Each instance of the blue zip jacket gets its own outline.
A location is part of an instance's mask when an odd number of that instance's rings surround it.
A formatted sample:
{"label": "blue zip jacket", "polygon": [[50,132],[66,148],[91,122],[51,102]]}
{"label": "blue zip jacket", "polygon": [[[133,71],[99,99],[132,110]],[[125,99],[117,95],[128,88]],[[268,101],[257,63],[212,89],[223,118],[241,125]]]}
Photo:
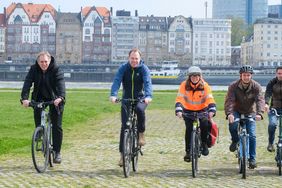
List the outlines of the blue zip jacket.
{"label": "blue zip jacket", "polygon": [[149,69],[148,68],[144,63],[145,62],[141,60],[137,68],[132,68],[129,62],[123,64],[119,67],[118,71],[115,76],[111,89],[111,96],[115,96],[116,97],[121,84],[122,82],[123,88],[123,93],[122,98],[126,99],[133,98],[135,99],[140,98],[152,98],[152,83]]}

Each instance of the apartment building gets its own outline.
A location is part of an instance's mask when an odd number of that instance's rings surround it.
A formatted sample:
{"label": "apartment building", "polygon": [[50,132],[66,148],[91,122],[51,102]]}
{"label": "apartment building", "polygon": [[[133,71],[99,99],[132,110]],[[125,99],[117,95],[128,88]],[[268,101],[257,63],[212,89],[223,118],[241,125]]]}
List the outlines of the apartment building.
{"label": "apartment building", "polygon": [[281,66],[282,64],[282,21],[281,19],[267,18],[263,18],[265,19],[260,19],[255,22],[254,25],[254,30],[253,49],[253,53],[254,65],[265,66]]}
{"label": "apartment building", "polygon": [[56,37],[56,62],[59,63],[65,63],[80,64],[82,61],[82,29],[81,14],[79,13],[64,13],[58,12],[57,15],[56,22],[57,20]]}
{"label": "apartment building", "polygon": [[197,18],[192,20],[193,28],[193,64],[196,65],[215,66],[230,65],[231,61],[231,20],[225,19],[205,19]]}
{"label": "apartment building", "polygon": [[5,18],[5,14],[0,14],[0,63],[5,61],[6,60],[5,53],[5,42],[6,38],[5,37],[6,29]]}
{"label": "apartment building", "polygon": [[247,38],[245,37],[243,37],[241,44],[241,64],[243,65],[247,64],[255,66],[256,65],[254,61],[253,50],[254,39],[254,35],[251,35],[251,36]]}
{"label": "apartment building", "polygon": [[167,30],[168,28],[167,21],[166,17],[157,17],[152,15],[150,16],[140,16],[139,19],[139,42],[138,46],[142,53],[142,58],[145,62],[146,64],[151,65],[157,63],[159,63],[165,60],[168,60],[168,56],[167,51],[168,51],[167,38]]}
{"label": "apartment building", "polygon": [[55,56],[56,51],[55,47],[56,43],[56,23],[55,19],[56,15],[56,10],[49,4],[36,4],[30,3],[26,4],[18,3],[13,3],[7,8],[6,15],[7,26],[6,41],[7,46],[6,47],[7,58],[14,62],[21,63],[30,63],[34,61],[37,54],[41,51],[48,51]]}

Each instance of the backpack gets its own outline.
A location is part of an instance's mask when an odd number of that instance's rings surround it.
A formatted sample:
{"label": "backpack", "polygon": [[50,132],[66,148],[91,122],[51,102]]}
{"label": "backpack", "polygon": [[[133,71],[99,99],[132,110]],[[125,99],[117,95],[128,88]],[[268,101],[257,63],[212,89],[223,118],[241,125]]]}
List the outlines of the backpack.
{"label": "backpack", "polygon": [[209,148],[213,146],[214,146],[214,145],[219,134],[218,128],[216,123],[212,120],[207,121],[209,122],[209,125],[210,129],[208,133],[207,144]]}

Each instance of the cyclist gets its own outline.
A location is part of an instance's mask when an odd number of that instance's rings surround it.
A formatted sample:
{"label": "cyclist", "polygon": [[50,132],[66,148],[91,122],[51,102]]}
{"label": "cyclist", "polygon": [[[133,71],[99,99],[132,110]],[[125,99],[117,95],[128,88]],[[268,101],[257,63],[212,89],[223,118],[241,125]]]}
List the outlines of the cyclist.
{"label": "cyclist", "polygon": [[[207,142],[208,131],[209,129],[208,119],[214,117],[216,112],[216,106],[215,101],[213,97],[211,89],[207,82],[206,83],[202,77],[202,72],[200,68],[196,66],[191,66],[188,70],[188,78],[180,84],[179,90],[176,98],[175,111],[177,117],[182,118],[183,111],[184,113],[203,112],[208,112],[207,118],[201,118],[200,121],[201,136],[202,144],[202,154],[206,157],[209,153]],[[193,127],[192,128],[193,119],[183,116],[184,118],[186,128],[185,135],[185,149],[186,153],[184,157],[184,161],[190,162],[190,138]]]}
{"label": "cyclist", "polygon": [[[50,106],[51,121],[53,126],[52,130],[53,140],[53,149],[55,152],[54,163],[61,163],[61,155],[60,153],[63,135],[62,124],[63,111],[64,107],[65,97],[65,84],[63,72],[59,68],[54,59],[48,52],[40,52],[34,65],[31,66],[27,75],[24,82],[21,94],[21,102],[24,107],[28,107],[30,102],[29,99],[30,88],[33,86],[33,90],[31,99],[37,102],[44,102],[54,100],[54,104]],[[34,119],[36,127],[41,125],[41,109],[34,109]]]}
{"label": "cyclist", "polygon": [[278,122],[277,123],[278,120],[275,114],[269,112],[269,108],[274,108],[277,110],[278,114],[282,114],[282,94],[281,96],[282,90],[282,67],[277,67],[276,70],[276,77],[270,80],[268,84],[267,85],[265,93],[265,110],[266,112],[267,110],[269,119],[268,132],[269,137],[268,138],[269,144],[268,142],[267,150],[270,152],[274,152],[275,150],[273,143],[274,143],[275,136],[275,132]]}
{"label": "cyclist", "polygon": [[[141,147],[145,145],[145,139],[144,135],[145,129],[145,110],[147,106],[152,100],[152,84],[151,79],[150,72],[148,68],[141,59],[141,53],[139,49],[133,48],[129,53],[128,61],[120,66],[116,74],[111,88],[110,99],[111,102],[114,103],[116,102],[118,91],[122,82],[123,88],[123,92],[122,99],[144,99],[144,102],[138,102],[136,106],[136,111],[138,122],[137,127],[139,134],[139,138],[138,143]],[[121,154],[121,157],[119,161],[119,166],[122,166],[123,162],[122,158],[122,154],[123,148],[122,149],[123,133],[126,126],[127,116],[125,109],[121,108],[121,118],[122,124],[120,134],[119,150]],[[127,106],[130,104],[123,101]]]}
{"label": "cyclist", "polygon": [[[264,105],[265,105],[261,85],[252,79],[253,69],[250,65],[243,65],[239,71],[240,75],[240,79],[234,82],[229,86],[227,94],[225,100],[224,108],[226,116],[229,122],[229,129],[231,136],[232,142],[229,148],[230,151],[233,152],[237,149],[237,145],[239,140],[238,131],[238,123],[234,123],[234,119],[239,118],[240,114],[250,115],[254,116],[256,121],[262,120],[263,119]],[[249,161],[249,168],[253,169],[256,168],[256,123],[255,121],[247,121],[247,125],[246,128],[249,135],[249,152],[250,156]]]}

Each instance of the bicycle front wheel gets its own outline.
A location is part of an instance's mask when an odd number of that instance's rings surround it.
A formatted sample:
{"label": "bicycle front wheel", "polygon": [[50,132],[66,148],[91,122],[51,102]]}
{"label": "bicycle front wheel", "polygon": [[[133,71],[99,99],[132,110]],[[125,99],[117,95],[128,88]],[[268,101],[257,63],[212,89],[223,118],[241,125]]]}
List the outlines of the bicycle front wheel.
{"label": "bicycle front wheel", "polygon": [[281,176],[281,168],[282,162],[281,164],[282,160],[281,162],[282,158],[282,148],[280,147],[278,147],[277,150],[277,158],[276,156],[277,160],[277,165],[279,172],[279,176]]}
{"label": "bicycle front wheel", "polygon": [[190,150],[192,165],[192,176],[195,178],[197,176],[198,166],[198,160],[199,152],[198,154],[199,148],[198,150],[199,146],[199,140],[198,135],[194,129],[191,134],[192,135],[191,138],[191,145]]}
{"label": "bicycle front wheel", "polygon": [[123,150],[123,168],[124,176],[127,177],[129,176],[130,170],[131,154],[131,137],[130,133],[128,129],[127,128],[124,132]]}
{"label": "bicycle front wheel", "polygon": [[245,179],[246,179],[246,175],[247,161],[247,154],[246,149],[247,139],[246,141],[247,137],[246,136],[242,136],[242,144],[241,142],[242,146],[242,151],[241,164],[242,178]]}
{"label": "bicycle front wheel", "polygon": [[140,149],[138,145],[138,141],[139,137],[138,134],[137,129],[133,130],[135,131],[134,134],[133,139],[132,154],[132,167],[134,172],[137,172],[138,168],[138,163],[139,151]]}
{"label": "bicycle front wheel", "polygon": [[44,131],[44,128],[40,126],[36,128],[33,134],[32,141],[32,158],[34,166],[37,172],[41,173],[45,171],[48,165],[49,155],[49,149],[47,135]]}

